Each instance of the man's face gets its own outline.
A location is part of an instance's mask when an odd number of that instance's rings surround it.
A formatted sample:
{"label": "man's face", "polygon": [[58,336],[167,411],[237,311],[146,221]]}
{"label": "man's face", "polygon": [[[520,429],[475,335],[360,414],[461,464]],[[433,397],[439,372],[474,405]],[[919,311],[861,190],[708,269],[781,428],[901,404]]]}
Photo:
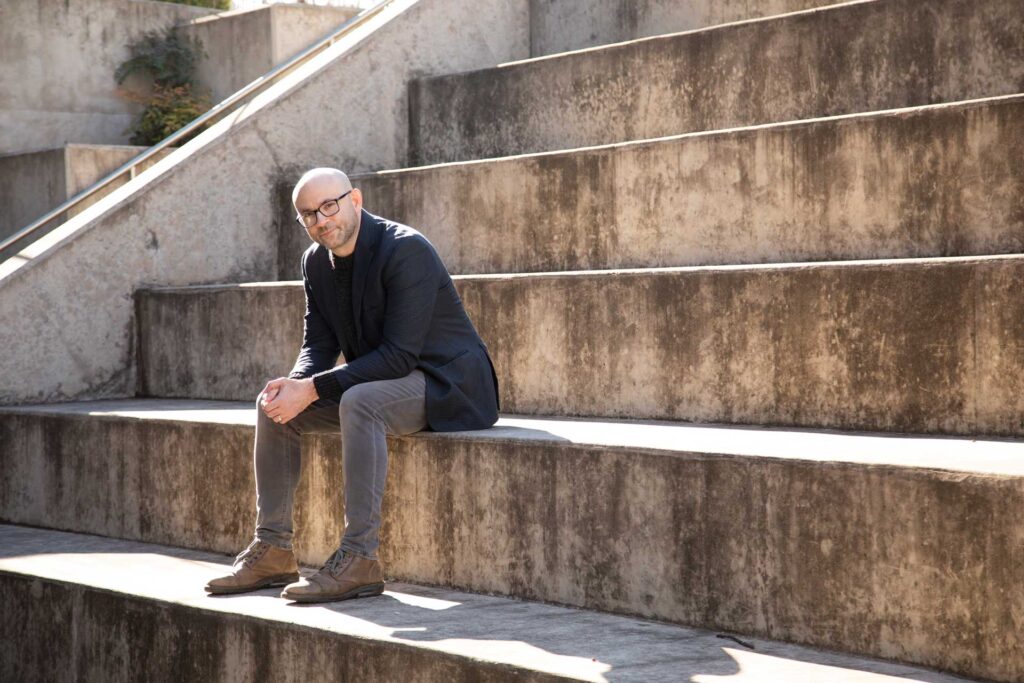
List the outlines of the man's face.
{"label": "man's face", "polygon": [[[324,217],[318,210],[316,215],[317,223],[305,229],[311,239],[339,256],[346,256],[354,250],[360,221],[361,195],[358,189],[352,189],[350,194],[338,201],[338,212],[333,215]],[[336,199],[350,189],[348,185],[333,178],[323,178],[310,181],[300,188],[294,206],[299,213],[316,211],[325,202]]]}

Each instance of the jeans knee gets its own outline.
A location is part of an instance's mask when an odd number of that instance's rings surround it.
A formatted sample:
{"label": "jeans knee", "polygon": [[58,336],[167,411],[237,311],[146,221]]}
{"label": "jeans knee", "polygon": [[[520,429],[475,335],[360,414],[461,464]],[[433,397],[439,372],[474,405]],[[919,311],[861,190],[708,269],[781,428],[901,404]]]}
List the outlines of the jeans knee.
{"label": "jeans knee", "polygon": [[372,414],[373,408],[372,403],[373,391],[368,390],[367,384],[358,384],[345,391],[340,400],[339,405],[339,416],[342,421],[358,416],[363,417]]}

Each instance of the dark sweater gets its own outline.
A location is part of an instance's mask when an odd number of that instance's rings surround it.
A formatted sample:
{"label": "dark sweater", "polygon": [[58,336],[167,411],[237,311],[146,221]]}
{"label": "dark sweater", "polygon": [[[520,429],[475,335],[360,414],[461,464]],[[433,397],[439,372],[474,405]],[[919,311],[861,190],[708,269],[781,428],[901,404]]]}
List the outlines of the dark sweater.
{"label": "dark sweater", "polygon": [[[357,334],[353,317],[352,294],[352,282],[354,254],[343,257],[331,255],[331,260],[334,272],[334,282],[341,315],[343,334],[339,341],[345,361],[349,362],[355,359],[358,347]],[[333,371],[328,370],[312,376],[319,397],[332,399],[341,397],[343,390]]]}

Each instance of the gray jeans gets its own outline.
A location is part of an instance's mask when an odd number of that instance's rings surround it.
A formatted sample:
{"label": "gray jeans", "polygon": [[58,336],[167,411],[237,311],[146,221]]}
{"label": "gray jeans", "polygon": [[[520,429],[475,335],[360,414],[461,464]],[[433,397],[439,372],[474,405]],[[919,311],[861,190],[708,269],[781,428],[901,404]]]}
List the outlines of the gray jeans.
{"label": "gray jeans", "polygon": [[345,527],[340,544],[343,550],[365,557],[376,559],[388,460],[386,434],[404,435],[421,430],[426,426],[425,399],[425,378],[421,371],[415,370],[404,378],[359,384],[346,391],[340,401],[318,400],[288,423],[278,424],[268,418],[258,404],[254,456],[257,497],[256,538],[277,546],[291,548],[293,532],[293,501],[301,470],[300,438],[303,433],[331,433],[340,430],[342,438],[345,514]]}

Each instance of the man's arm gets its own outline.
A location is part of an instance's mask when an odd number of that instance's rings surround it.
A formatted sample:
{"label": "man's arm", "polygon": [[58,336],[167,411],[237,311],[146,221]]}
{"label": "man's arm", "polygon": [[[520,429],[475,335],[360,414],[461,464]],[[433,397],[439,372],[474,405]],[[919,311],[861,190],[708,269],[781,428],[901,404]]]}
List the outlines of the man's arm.
{"label": "man's arm", "polygon": [[309,377],[334,365],[341,352],[339,343],[322,314],[314,298],[307,273],[305,256],[302,260],[302,268],[305,302],[303,342],[294,365],[287,377],[296,379]]}
{"label": "man's arm", "polygon": [[339,397],[349,388],[359,383],[404,377],[415,369],[430,326],[439,287],[439,271],[444,269],[430,245],[423,238],[407,237],[400,240],[385,270],[386,305],[382,341],[376,349],[346,364],[314,374],[313,378],[318,396],[326,398]]}
{"label": "man's arm", "polygon": [[334,364],[340,353],[340,345],[320,311],[313,296],[306,267],[308,252],[302,259],[302,268],[305,299],[303,342],[296,361],[288,377],[270,380],[260,393],[259,402],[265,413],[277,422],[286,423],[303,410],[318,397],[311,375]]}

